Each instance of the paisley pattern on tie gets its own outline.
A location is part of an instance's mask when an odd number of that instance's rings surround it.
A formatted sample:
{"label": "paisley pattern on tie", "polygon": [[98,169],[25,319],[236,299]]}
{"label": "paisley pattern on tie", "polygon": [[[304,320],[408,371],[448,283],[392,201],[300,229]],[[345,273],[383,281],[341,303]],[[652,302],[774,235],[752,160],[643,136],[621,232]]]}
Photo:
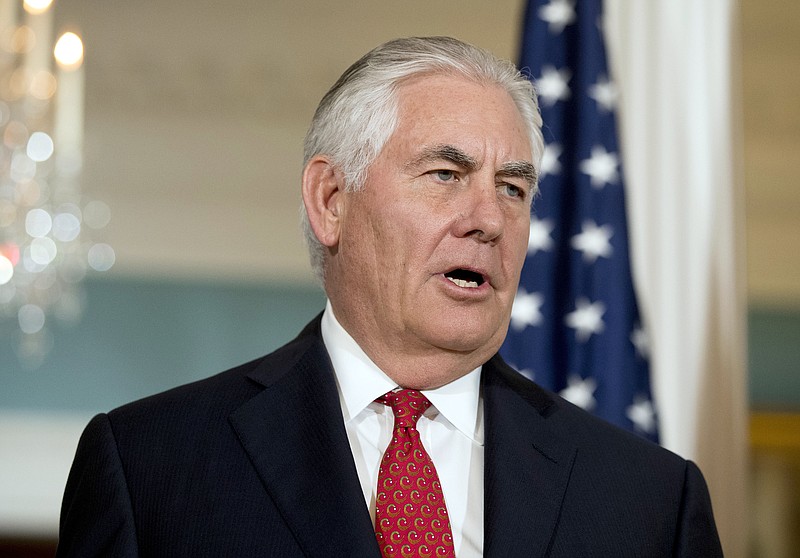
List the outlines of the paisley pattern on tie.
{"label": "paisley pattern on tie", "polygon": [[396,392],[390,392],[376,400],[392,408],[395,419],[393,436],[387,448],[379,468],[375,519],[377,540],[384,557],[455,557],[453,539],[449,520],[439,479],[432,461],[423,446],[416,428],[417,420],[431,404],[419,391],[403,389]]}

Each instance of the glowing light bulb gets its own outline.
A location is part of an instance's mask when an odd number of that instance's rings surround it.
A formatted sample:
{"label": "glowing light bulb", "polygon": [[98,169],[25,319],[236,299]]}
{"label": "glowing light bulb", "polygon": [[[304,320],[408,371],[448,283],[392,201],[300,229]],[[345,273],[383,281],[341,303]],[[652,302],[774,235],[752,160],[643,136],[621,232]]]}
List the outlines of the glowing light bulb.
{"label": "glowing light bulb", "polygon": [[65,32],[58,40],[54,48],[54,55],[59,66],[64,69],[69,70],[77,69],[81,64],[83,60],[83,45],[81,39],[75,33],[69,32]]}
{"label": "glowing light bulb", "polygon": [[28,140],[26,152],[29,158],[35,162],[43,162],[50,158],[54,151],[54,144],[52,139],[48,134],[38,131],[32,134]]}
{"label": "glowing light bulb", "polygon": [[25,0],[23,4],[24,8],[27,12],[35,15],[40,14],[48,10],[52,4],[54,0]]}
{"label": "glowing light bulb", "polygon": [[0,253],[0,285],[3,285],[9,282],[12,278],[14,274],[14,266],[11,260],[4,255]]}

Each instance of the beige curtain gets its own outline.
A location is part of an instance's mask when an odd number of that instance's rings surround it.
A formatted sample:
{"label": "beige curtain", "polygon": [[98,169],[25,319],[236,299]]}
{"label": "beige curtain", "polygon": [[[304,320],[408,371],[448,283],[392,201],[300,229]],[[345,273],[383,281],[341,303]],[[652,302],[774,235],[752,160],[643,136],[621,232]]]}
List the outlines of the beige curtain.
{"label": "beige curtain", "polygon": [[747,554],[746,493],[747,453],[746,333],[742,182],[738,94],[736,3],[730,0],[606,0],[606,29],[611,67],[620,92],[620,128],[626,177],[633,260],[642,313],[649,330],[654,393],[660,415],[662,445],[699,463],[708,481],[726,556],[741,557]]}

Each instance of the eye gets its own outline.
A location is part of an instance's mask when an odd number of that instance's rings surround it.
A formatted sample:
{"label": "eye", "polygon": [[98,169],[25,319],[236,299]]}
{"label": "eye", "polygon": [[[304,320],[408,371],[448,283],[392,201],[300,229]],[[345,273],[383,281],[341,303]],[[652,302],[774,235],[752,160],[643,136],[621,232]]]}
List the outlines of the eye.
{"label": "eye", "polygon": [[516,185],[508,183],[502,183],[500,186],[503,193],[509,197],[514,198],[525,199],[527,193],[525,189]]}
{"label": "eye", "polygon": [[456,181],[458,177],[455,171],[451,170],[443,169],[438,169],[431,172],[437,179],[443,182],[449,182]]}

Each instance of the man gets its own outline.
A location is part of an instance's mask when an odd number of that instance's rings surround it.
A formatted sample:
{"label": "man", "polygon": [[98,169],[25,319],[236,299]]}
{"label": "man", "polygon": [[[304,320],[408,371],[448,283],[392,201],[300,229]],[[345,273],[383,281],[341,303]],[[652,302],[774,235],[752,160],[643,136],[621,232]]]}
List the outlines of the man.
{"label": "man", "polygon": [[93,419],[82,438],[65,492],[59,556],[552,556],[721,556],[706,487],[698,468],[677,456],[599,421],[515,373],[496,354],[505,336],[527,243],[530,211],[542,149],[541,123],[531,85],[510,64],[452,38],[396,40],[376,48],[349,68],[322,100],[308,132],[302,186],[305,228],[315,268],[330,300],[324,312],[293,341],[268,356],[206,380],[139,401]]}

